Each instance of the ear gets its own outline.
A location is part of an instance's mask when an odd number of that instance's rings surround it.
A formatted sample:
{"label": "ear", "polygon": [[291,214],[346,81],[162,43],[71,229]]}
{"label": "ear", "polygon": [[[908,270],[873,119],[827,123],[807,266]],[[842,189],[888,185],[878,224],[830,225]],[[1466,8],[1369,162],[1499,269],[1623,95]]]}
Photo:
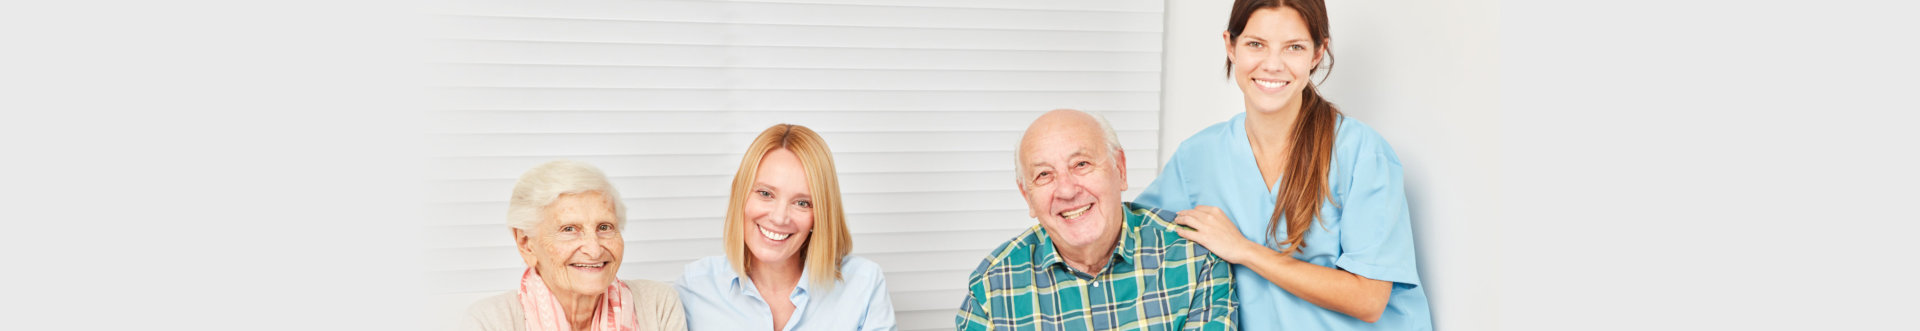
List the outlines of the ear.
{"label": "ear", "polygon": [[1223,30],[1222,35],[1223,43],[1225,46],[1225,50],[1227,57],[1230,62],[1234,60],[1234,42],[1229,32]]}
{"label": "ear", "polygon": [[1317,46],[1312,60],[1313,62],[1313,68],[1318,69],[1326,55],[1331,43],[1331,39],[1330,37]]}
{"label": "ear", "polygon": [[1123,148],[1114,150],[1115,154],[1114,156],[1115,162],[1118,167],[1118,173],[1122,186],[1119,188],[1123,191],[1128,190],[1127,171],[1125,152]]}
{"label": "ear", "polygon": [[534,254],[530,236],[521,229],[515,228],[511,228],[516,245],[516,249],[522,257],[526,265],[531,268],[537,266],[537,259]]}

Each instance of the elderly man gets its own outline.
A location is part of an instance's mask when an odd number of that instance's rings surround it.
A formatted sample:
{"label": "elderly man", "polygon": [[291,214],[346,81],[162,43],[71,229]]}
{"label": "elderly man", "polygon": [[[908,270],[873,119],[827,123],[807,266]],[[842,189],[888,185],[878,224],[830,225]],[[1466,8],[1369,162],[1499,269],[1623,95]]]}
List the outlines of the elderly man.
{"label": "elderly man", "polygon": [[1173,212],[1139,208],[1119,199],[1126,187],[1125,154],[1111,128],[1102,119],[1083,112],[1062,109],[1049,112],[1032,123],[1021,140],[1016,159],[1017,186],[1026,199],[1030,215],[1040,223],[995,249],[970,275],[969,294],[955,319],[957,330],[1235,330],[1237,317],[1231,265],[1173,231]]}

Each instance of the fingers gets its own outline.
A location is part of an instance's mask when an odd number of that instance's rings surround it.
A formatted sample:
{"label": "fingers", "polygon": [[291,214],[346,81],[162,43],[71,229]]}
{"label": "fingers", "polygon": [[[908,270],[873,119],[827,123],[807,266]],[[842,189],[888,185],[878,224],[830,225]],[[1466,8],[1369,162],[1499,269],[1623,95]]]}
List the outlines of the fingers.
{"label": "fingers", "polygon": [[1220,215],[1224,215],[1224,212],[1220,209],[1214,206],[1202,205],[1197,205],[1193,210],[1201,211],[1206,213]]}
{"label": "fingers", "polygon": [[1198,242],[1199,232],[1194,230],[1182,227],[1174,227],[1175,232],[1180,236],[1185,239],[1192,241]]}
{"label": "fingers", "polygon": [[1204,223],[1207,223],[1204,220],[1205,215],[1194,213],[1189,210],[1189,211],[1176,212],[1176,217],[1173,221],[1173,223],[1197,229],[1202,228]]}

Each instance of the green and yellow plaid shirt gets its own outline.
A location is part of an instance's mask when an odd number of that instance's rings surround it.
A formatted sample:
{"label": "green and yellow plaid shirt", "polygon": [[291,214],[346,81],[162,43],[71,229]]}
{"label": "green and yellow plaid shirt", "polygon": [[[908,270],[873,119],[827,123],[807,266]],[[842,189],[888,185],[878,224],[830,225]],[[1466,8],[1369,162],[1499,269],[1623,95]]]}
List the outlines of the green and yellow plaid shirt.
{"label": "green and yellow plaid shirt", "polygon": [[1201,246],[1179,236],[1172,228],[1173,213],[1127,205],[1126,223],[1113,258],[1098,276],[1073,270],[1063,262],[1043,228],[1036,225],[994,251],[970,275],[969,294],[955,319],[957,330],[1237,330],[1237,298],[1234,292],[1231,265]]}

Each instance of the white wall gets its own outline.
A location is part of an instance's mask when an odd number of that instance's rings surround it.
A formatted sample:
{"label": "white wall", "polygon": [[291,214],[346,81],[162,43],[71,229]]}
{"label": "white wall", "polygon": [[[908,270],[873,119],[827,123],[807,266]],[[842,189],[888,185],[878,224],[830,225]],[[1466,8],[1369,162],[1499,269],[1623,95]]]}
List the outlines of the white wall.
{"label": "white wall", "polygon": [[[1427,288],[1437,329],[1476,330],[1498,328],[1499,218],[1499,133],[1497,4],[1491,0],[1439,2],[1413,1],[1332,2],[1329,9],[1335,60],[1332,76],[1321,89],[1350,116],[1366,122],[1387,137],[1403,162],[1414,224],[1421,274]],[[1161,162],[1190,134],[1244,111],[1239,92],[1224,75],[1225,46],[1220,36],[1225,27],[1232,1],[1168,1],[1161,146]]]}

